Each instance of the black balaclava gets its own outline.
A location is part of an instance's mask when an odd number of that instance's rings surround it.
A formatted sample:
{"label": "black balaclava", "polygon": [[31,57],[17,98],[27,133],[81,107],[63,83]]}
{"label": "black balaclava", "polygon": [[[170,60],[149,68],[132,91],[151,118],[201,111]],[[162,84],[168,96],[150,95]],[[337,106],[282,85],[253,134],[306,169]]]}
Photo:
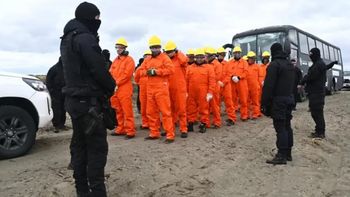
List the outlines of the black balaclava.
{"label": "black balaclava", "polygon": [[98,15],[100,15],[100,11],[99,10],[94,4],[86,2],[83,2],[77,7],[75,11],[75,15],[76,19],[82,23],[95,35],[97,35],[97,32],[101,24],[101,21],[94,18]]}
{"label": "black balaclava", "polygon": [[283,49],[281,44],[279,43],[274,43],[271,47],[270,49],[271,53],[272,60],[277,56],[275,55],[282,54],[283,54]]}
{"label": "black balaclava", "polygon": [[105,58],[107,62],[108,61],[110,60],[110,54],[109,50],[105,49],[103,51],[102,49],[102,54]]}
{"label": "black balaclava", "polygon": [[312,48],[310,51],[309,56],[313,63],[314,62],[315,62],[321,58],[320,55],[320,50],[317,48]]}

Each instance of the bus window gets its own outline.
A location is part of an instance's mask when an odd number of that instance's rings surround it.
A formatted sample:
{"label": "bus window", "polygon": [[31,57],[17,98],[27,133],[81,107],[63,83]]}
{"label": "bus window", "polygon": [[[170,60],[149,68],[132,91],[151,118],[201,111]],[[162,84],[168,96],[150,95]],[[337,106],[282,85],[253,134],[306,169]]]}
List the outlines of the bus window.
{"label": "bus window", "polygon": [[340,61],[342,61],[340,57],[341,57],[341,54],[339,48],[337,51],[338,59],[338,63],[341,64],[343,63]]}
{"label": "bus window", "polygon": [[332,61],[336,60],[335,59],[334,52],[334,48],[330,46],[329,45],[330,59]]}
{"label": "bus window", "polygon": [[323,43],[324,57],[324,59],[329,59],[329,54],[328,45],[327,45]]}
{"label": "bus window", "polygon": [[315,40],[309,37],[308,36],[308,40],[309,50],[312,50],[310,49],[315,48]]}
{"label": "bus window", "polygon": [[299,33],[299,39],[300,51],[303,53],[308,54],[309,51],[308,50],[307,38],[306,35],[305,35],[301,33]]}
{"label": "bus window", "polygon": [[236,46],[240,46],[242,50],[242,55],[245,55],[249,52],[247,51],[252,51],[256,52],[256,37],[255,35],[253,36],[249,36],[235,39],[233,42],[233,45]]}
{"label": "bus window", "polygon": [[297,32],[295,29],[291,29],[289,32],[288,37],[289,35],[289,40],[293,43],[297,45],[298,45]]}
{"label": "bus window", "polygon": [[316,47],[320,50],[321,56],[321,58],[324,58],[324,56],[322,44],[320,41],[316,40]]}
{"label": "bus window", "polygon": [[260,60],[260,57],[264,51],[270,51],[270,46],[271,48],[272,44],[276,43],[276,42],[281,44],[284,48],[285,34],[286,33],[281,32],[277,32],[275,33],[271,33],[259,34],[258,37],[258,49],[257,54]]}

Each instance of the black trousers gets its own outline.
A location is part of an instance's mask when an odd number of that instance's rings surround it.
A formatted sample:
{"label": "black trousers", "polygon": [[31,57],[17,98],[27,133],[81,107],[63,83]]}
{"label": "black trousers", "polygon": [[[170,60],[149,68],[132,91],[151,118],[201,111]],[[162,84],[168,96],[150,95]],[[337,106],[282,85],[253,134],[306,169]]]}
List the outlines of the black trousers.
{"label": "black trousers", "polygon": [[291,150],[293,146],[294,142],[293,135],[293,130],[291,127],[292,113],[292,109],[294,105],[294,100],[293,96],[289,97],[279,97],[274,99],[271,113],[272,112],[271,116],[273,119],[273,125],[275,129],[276,133],[277,140],[276,141],[276,145],[278,149],[278,153],[282,155],[283,156],[287,156],[287,155]]}
{"label": "black trousers", "polygon": [[318,134],[325,134],[325,124],[324,113],[325,95],[323,94],[309,94],[309,106],[311,114],[312,117],[316,125],[315,128],[315,132]]}
{"label": "black trousers", "polygon": [[141,114],[141,109],[140,96],[139,97],[140,93],[140,88],[138,84],[137,86],[137,94],[136,103],[137,105],[138,113]]}
{"label": "black trousers", "polygon": [[66,117],[66,111],[64,105],[65,97],[62,95],[52,95],[52,105],[51,105],[53,112],[53,117],[52,122],[54,127],[61,127],[65,125]]}
{"label": "black trousers", "polygon": [[87,123],[92,120],[92,117],[87,114],[77,118],[72,118],[73,130],[73,134],[70,147],[71,151],[71,160],[73,167],[73,176],[75,180],[76,189],[79,196],[83,196],[106,197],[106,190],[104,180],[104,169],[106,164],[107,158],[108,149],[107,136],[106,129],[103,123],[99,123],[99,124],[90,136],[84,133]]}

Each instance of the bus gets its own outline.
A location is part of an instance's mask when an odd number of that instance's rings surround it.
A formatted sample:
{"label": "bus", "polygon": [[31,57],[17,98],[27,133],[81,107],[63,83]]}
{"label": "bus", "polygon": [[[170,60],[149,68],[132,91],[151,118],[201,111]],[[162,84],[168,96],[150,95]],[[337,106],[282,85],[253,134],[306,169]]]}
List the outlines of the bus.
{"label": "bus", "polygon": [[343,65],[342,56],[340,48],[321,39],[316,36],[290,25],[284,25],[282,26],[275,26],[256,29],[239,33],[233,36],[232,43],[224,45],[224,48],[232,48],[239,45],[242,49],[242,54],[247,54],[248,51],[254,51],[257,55],[257,62],[261,64],[261,56],[264,51],[270,51],[271,44],[278,42],[283,46],[285,52],[289,55],[289,59],[295,59],[297,62],[297,66],[301,69],[303,76],[307,74],[308,68],[313,64],[309,56],[309,51],[316,46],[321,51],[321,57],[327,65],[334,60],[339,62],[331,69],[327,71],[327,81],[325,84],[327,94],[333,94],[335,90],[340,90],[343,86]]}

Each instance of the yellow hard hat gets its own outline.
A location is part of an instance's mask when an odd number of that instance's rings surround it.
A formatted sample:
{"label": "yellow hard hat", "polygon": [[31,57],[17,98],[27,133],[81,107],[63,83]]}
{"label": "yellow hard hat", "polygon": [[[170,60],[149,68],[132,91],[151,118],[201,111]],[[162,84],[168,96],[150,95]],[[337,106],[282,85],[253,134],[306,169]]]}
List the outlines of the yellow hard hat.
{"label": "yellow hard hat", "polygon": [[149,49],[145,51],[144,50],[144,55],[151,55],[152,53],[150,49]]}
{"label": "yellow hard hat", "polygon": [[262,53],[262,57],[270,57],[270,53],[267,51],[265,51]]}
{"label": "yellow hard hat", "polygon": [[120,38],[116,41],[116,45],[122,45],[126,47],[128,46],[127,42],[125,38],[122,37]]}
{"label": "yellow hard hat", "polygon": [[200,48],[199,48],[197,49],[196,49],[194,54],[195,56],[200,55],[205,55],[205,53],[204,49]]}
{"label": "yellow hard hat", "polygon": [[205,50],[205,53],[210,54],[216,54],[217,53],[215,49],[211,47],[207,47]]}
{"label": "yellow hard hat", "polygon": [[242,58],[242,59],[247,61],[248,59],[247,55],[244,55]]}
{"label": "yellow hard hat", "polygon": [[152,36],[151,36],[148,42],[148,43],[150,47],[153,46],[161,46],[161,41],[159,37],[154,35]]}
{"label": "yellow hard hat", "polygon": [[235,48],[234,46],[233,53],[236,52],[242,52],[242,50],[240,46],[236,46]]}
{"label": "yellow hard hat", "polygon": [[249,51],[247,55],[247,58],[255,58],[256,56],[255,52],[251,51]]}
{"label": "yellow hard hat", "polygon": [[165,45],[164,50],[167,51],[171,51],[176,49],[177,47],[175,43],[175,42],[172,41],[168,41]]}
{"label": "yellow hard hat", "polygon": [[224,48],[222,47],[221,47],[217,49],[217,53],[225,53],[226,52]]}
{"label": "yellow hard hat", "polygon": [[188,49],[187,54],[188,55],[194,55],[195,54],[195,50],[193,49]]}

